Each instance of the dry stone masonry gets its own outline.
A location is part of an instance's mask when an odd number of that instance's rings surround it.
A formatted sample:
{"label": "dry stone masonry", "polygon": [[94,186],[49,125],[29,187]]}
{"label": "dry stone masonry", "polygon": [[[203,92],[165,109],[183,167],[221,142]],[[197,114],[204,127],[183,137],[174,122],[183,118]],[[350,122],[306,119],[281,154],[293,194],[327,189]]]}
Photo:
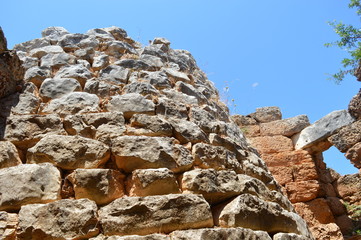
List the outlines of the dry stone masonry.
{"label": "dry stone masonry", "polygon": [[[263,107],[246,116],[240,115],[231,116],[247,137],[250,142],[259,152],[277,181],[282,186],[282,190],[292,203],[296,210],[306,221],[315,239],[345,239],[361,227],[359,211],[361,203],[361,180],[359,174],[341,176],[331,169],[327,168],[323,161],[322,152],[334,145],[342,152],[350,151],[361,142],[359,122],[351,110],[334,111],[311,125],[306,115],[302,115],[282,120],[282,115],[279,107]],[[360,157],[355,150],[354,158],[350,158],[348,152],[344,155],[350,159],[355,166],[359,168]],[[359,94],[354,99],[359,99]],[[354,113],[358,107],[354,107]]]}
{"label": "dry stone masonry", "polygon": [[[0,82],[0,239],[76,239],[113,240],[117,239],[172,240],[188,239],[197,240],[221,239],[300,240],[313,239],[305,221],[297,214],[255,149],[248,144],[241,130],[231,119],[226,106],[220,102],[217,90],[200,69],[189,52],[170,48],[170,42],[163,38],[156,38],[145,48],[130,38],[123,29],[116,27],[89,30],[86,34],[73,34],[60,27],[51,27],[44,30],[40,38],[16,45],[11,52],[0,44],[0,55],[4,52],[15,59],[15,64],[1,63]],[[290,122],[289,136],[298,131],[299,124]],[[278,141],[286,149],[292,149],[292,142]],[[24,69],[24,74],[17,73],[18,69]],[[268,152],[276,148],[270,144]]]}

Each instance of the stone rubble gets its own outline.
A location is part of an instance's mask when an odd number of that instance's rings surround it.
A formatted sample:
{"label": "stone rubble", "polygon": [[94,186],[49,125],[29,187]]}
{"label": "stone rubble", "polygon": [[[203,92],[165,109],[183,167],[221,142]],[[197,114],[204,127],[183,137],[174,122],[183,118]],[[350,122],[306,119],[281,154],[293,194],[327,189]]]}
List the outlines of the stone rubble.
{"label": "stone rubble", "polygon": [[[168,40],[164,38],[156,38],[145,48],[130,38],[123,29],[116,27],[93,29],[84,34],[74,34],[61,27],[49,27],[42,32],[42,37],[15,46],[11,54],[21,59],[9,67],[21,63],[25,73],[14,71],[12,79],[21,86],[15,91],[11,81],[4,92],[0,81],[0,150],[4,149],[0,155],[0,233],[8,239],[175,239],[313,239],[303,219],[297,214],[255,149],[248,143],[241,130],[231,119],[227,107],[219,99],[218,91],[198,67],[189,51],[172,49]],[[308,123],[306,118],[302,116],[280,124],[278,130],[288,125],[287,136],[269,136],[280,142],[269,146],[267,152],[273,152],[283,143],[285,152],[292,150],[292,141],[282,141]],[[263,123],[262,132],[273,131],[267,125],[269,120],[282,121],[280,112],[277,108],[259,109],[254,118]],[[0,68],[0,76],[8,71]],[[251,214],[242,221],[243,214]]]}

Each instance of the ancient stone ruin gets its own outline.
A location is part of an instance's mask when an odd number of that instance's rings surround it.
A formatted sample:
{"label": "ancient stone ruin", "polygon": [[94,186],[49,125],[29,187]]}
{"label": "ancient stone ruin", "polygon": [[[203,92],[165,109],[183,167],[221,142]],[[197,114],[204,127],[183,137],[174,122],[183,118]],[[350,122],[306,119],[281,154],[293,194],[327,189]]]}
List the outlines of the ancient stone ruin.
{"label": "ancient stone ruin", "polygon": [[[2,37],[0,81],[0,226],[1,239],[93,239],[166,240],[251,239],[296,240],[313,239],[306,223],[295,211],[291,203],[282,192],[282,186],[277,183],[258,153],[245,139],[241,129],[232,120],[225,105],[219,101],[218,92],[200,69],[189,52],[170,48],[170,42],[163,38],[156,38],[145,48],[127,36],[125,30],[115,27],[89,30],[86,34],[72,34],[60,27],[51,27],[44,30],[41,38],[16,45],[12,51],[7,50],[6,41]],[[298,201],[300,197],[296,194],[290,201]]]}
{"label": "ancient stone ruin", "polygon": [[279,107],[268,107],[260,108],[247,116],[237,115],[232,116],[233,119],[242,130],[249,141],[259,152],[273,175],[282,188],[284,194],[289,198],[296,210],[306,221],[315,239],[344,239],[353,234],[356,229],[361,229],[361,217],[360,213],[361,197],[361,178],[359,174],[341,176],[332,169],[327,168],[323,160],[322,152],[326,150],[333,145],[343,152],[355,167],[360,168],[361,158],[360,144],[361,140],[361,122],[356,110],[361,108],[356,104],[360,97],[358,93],[350,103],[350,110],[334,111],[311,125],[306,115],[302,115],[282,120],[282,115]]}

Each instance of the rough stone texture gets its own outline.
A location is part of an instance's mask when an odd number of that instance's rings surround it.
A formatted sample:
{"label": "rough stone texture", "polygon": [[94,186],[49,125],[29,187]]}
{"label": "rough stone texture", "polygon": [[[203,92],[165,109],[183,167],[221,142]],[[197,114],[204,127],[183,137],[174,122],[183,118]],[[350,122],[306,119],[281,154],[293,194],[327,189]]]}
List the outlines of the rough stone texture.
{"label": "rough stone texture", "polygon": [[287,192],[289,198],[292,203],[299,202],[304,202],[309,201],[316,198],[318,195],[321,189],[321,187],[317,180],[310,180],[308,181],[303,181],[286,183],[285,188]]}
{"label": "rough stone texture", "polygon": [[18,165],[22,163],[19,156],[18,151],[15,146],[11,142],[5,141],[0,141],[0,168],[5,168],[14,166]]}
{"label": "rough stone texture", "polygon": [[140,169],[149,168],[168,168],[176,172],[186,171],[192,166],[193,160],[188,150],[182,146],[177,144],[174,144],[172,139],[168,138],[158,137],[130,136],[123,136],[113,140],[112,153],[112,157],[115,161],[118,167],[126,172],[130,172],[138,168]]}
{"label": "rough stone texture", "polygon": [[[151,116],[144,114],[135,114],[130,120],[131,126],[137,129],[133,131],[135,136],[138,131],[139,135],[156,136],[162,136],[171,137],[173,134],[173,128],[171,124],[167,121],[163,119],[158,116]],[[128,132],[129,134],[129,130],[128,128]]]}
{"label": "rough stone texture", "polygon": [[301,131],[300,135],[297,138],[295,142],[295,149],[304,149],[316,143],[316,142],[320,142],[327,138],[338,130],[342,127],[352,123],[356,120],[345,110],[338,110],[340,111],[335,111],[327,115],[310,126]]}
{"label": "rough stone texture", "polygon": [[[359,91],[359,93],[354,96],[351,100],[348,106],[348,110],[349,112],[354,118],[359,120],[361,117],[361,91]],[[360,76],[359,74],[360,78],[358,79],[361,79],[361,74]],[[357,69],[361,70],[360,68]],[[361,73],[361,71],[358,72]]]}
{"label": "rough stone texture", "polygon": [[170,234],[170,240],[206,240],[217,239],[238,240],[242,239],[253,240],[271,240],[271,238],[267,232],[261,231],[253,231],[249,229],[245,228],[207,228],[203,229],[189,230],[179,231],[175,231]]}
{"label": "rough stone texture", "polygon": [[131,177],[128,181],[127,185],[129,196],[147,196],[156,195],[175,194],[181,192],[178,185],[177,181],[172,171],[166,168],[159,168],[157,169],[142,169],[134,170]]}
{"label": "rough stone texture", "polygon": [[255,113],[250,114],[250,116],[260,123],[264,123],[282,119],[282,114],[279,108],[277,107],[263,107],[261,108],[257,108]]}
{"label": "rough stone texture", "polygon": [[76,91],[80,91],[81,87],[78,81],[72,78],[48,78],[43,81],[39,90],[40,94],[44,101],[48,101],[52,99],[59,98],[69,93]]}
{"label": "rough stone texture", "polygon": [[361,168],[361,142],[357,143],[353,146],[347,150],[346,155],[345,153],[346,158],[348,158],[355,167],[359,169]]}
{"label": "rough stone texture", "polygon": [[18,222],[18,215],[14,213],[8,213],[4,211],[0,211],[0,233],[1,239],[6,240],[12,240],[16,239],[16,229]]}
{"label": "rough stone texture", "polygon": [[292,140],[284,136],[278,135],[276,136],[264,136],[252,138],[250,140],[252,145],[262,154],[267,154],[281,152],[288,151],[292,151],[293,147]]}
{"label": "rough stone texture", "polygon": [[44,204],[32,204],[21,207],[19,214],[18,239],[30,240],[31,239],[84,239],[98,235],[99,230],[97,227],[98,220],[97,219],[97,207],[94,201],[86,199],[72,200],[64,199],[52,203]]}
{"label": "rough stone texture", "polygon": [[349,203],[352,204],[360,205],[361,203],[361,190],[360,192],[361,186],[361,177],[359,173],[355,174],[352,174],[343,176],[337,180],[337,190],[339,194],[342,198],[343,199]]}
{"label": "rough stone texture", "polygon": [[67,177],[73,186],[74,191],[76,199],[87,198],[94,201],[99,205],[103,205],[109,203],[114,200],[121,197],[125,194],[124,191],[124,184],[123,184],[125,176],[118,171],[113,170],[109,169],[77,169]]}
{"label": "rough stone texture", "polygon": [[60,117],[54,114],[50,114],[48,115],[27,115],[19,116],[13,115],[7,118],[7,120],[4,139],[10,141],[20,148],[28,148],[33,146],[42,138],[46,135],[52,134],[57,135],[65,135],[66,133],[63,128],[62,123]]}
{"label": "rough stone texture", "polygon": [[308,118],[306,115],[302,115],[291,118],[264,123],[260,124],[260,131],[261,135],[281,135],[289,137],[299,132],[305,128],[306,127],[310,125]]}
{"label": "rough stone texture", "polygon": [[105,235],[129,235],[134,234],[145,235],[160,231],[166,233],[177,230],[192,228],[213,227],[213,220],[209,205],[202,196],[189,194],[171,194],[173,195],[151,196],[141,198],[137,197],[126,197],[118,199],[106,206],[100,209],[99,216]]}
{"label": "rough stone texture", "polygon": [[96,168],[108,161],[110,157],[110,151],[108,146],[98,141],[78,136],[49,135],[43,138],[33,147],[27,150],[27,163],[36,163],[49,162],[63,169],[71,170],[78,168]]}
{"label": "rough stone texture", "polygon": [[277,204],[263,201],[254,196],[247,194],[243,194],[233,200],[223,208],[220,214],[219,221],[220,226],[225,227],[236,227],[240,226],[256,230],[261,230],[273,233],[281,232],[301,234],[307,236],[308,229],[306,224],[297,214],[285,211],[284,209]]}
{"label": "rough stone texture", "polygon": [[361,142],[361,121],[357,121],[353,123],[344,127],[339,131],[328,139],[338,150],[344,153],[350,148],[354,145],[359,142]]}
{"label": "rough stone texture", "polygon": [[45,203],[57,200],[60,198],[60,188],[61,178],[60,173],[57,168],[47,163],[43,164],[24,164],[12,167],[0,169],[0,190],[1,194],[0,203],[0,210],[19,210],[22,205],[34,203]]}
{"label": "rough stone texture", "polygon": [[273,240],[306,240],[309,239],[303,236],[291,233],[278,233],[273,236]]}

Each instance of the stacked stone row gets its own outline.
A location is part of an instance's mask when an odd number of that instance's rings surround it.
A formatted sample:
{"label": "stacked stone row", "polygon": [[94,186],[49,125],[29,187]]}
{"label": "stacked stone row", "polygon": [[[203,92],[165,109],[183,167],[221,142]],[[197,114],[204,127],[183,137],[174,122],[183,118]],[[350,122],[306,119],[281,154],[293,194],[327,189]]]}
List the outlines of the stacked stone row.
{"label": "stacked stone row", "polygon": [[250,147],[239,128],[230,119],[227,108],[219,100],[217,91],[213,85],[199,69],[188,51],[170,49],[170,42],[163,38],[155,38],[149,46],[144,47],[127,36],[125,30],[115,27],[89,30],[86,34],[72,34],[60,27],[53,27],[43,30],[41,38],[20,44],[14,47],[26,70],[22,90],[0,100],[1,116],[7,123],[0,127],[0,191],[1,229],[6,239],[67,239],[211,239],[310,239],[309,233],[304,221],[294,211],[288,199],[283,196],[278,185],[255,150]]}

